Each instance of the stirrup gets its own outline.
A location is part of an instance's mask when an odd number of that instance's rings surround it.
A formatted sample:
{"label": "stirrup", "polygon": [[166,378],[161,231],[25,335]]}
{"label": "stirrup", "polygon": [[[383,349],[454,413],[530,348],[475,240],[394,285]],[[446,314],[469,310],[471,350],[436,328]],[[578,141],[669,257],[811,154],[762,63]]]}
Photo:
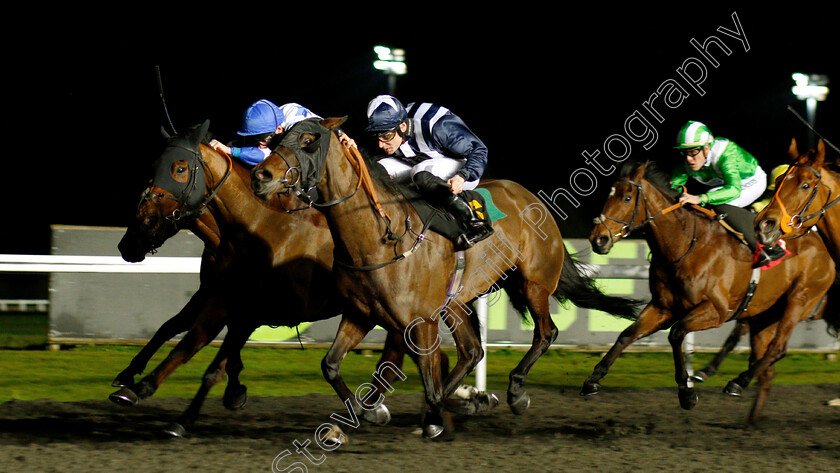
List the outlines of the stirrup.
{"label": "stirrup", "polygon": [[457,240],[456,247],[464,249],[470,248],[479,242],[491,236],[495,232],[491,225],[486,223],[478,227],[471,227],[468,232],[460,235]]}

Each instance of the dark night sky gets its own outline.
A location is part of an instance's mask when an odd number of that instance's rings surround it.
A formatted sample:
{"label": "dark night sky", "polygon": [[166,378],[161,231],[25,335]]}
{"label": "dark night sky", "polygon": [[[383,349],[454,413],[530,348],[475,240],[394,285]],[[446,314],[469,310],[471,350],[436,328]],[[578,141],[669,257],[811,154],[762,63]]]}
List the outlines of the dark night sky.
{"label": "dark night sky", "polygon": [[[664,122],[653,124],[659,138],[649,151],[634,143],[631,159],[664,161],[676,157],[670,147],[678,128],[689,118],[706,122],[717,135],[730,138],[756,155],[767,171],[784,160],[790,139],[808,136],[786,107],[791,104],[804,115],[804,104],[791,95],[791,72],[823,73],[840,82],[836,25],[828,19],[811,19],[788,12],[708,6],[703,16],[638,9],[613,10],[600,7],[575,12],[485,11],[486,20],[424,18],[426,30],[409,23],[401,33],[370,18],[340,24],[335,13],[321,10],[306,18],[267,15],[264,27],[233,28],[222,10],[213,21],[102,22],[108,26],[72,22],[45,29],[48,46],[22,47],[13,54],[15,86],[5,89],[16,108],[6,109],[11,134],[6,137],[7,156],[2,193],[6,218],[0,233],[0,252],[48,252],[49,224],[124,226],[132,214],[153,162],[163,149],[159,131],[164,120],[154,66],[160,65],[166,104],[177,129],[210,118],[212,132],[223,141],[233,138],[245,107],[263,97],[278,103],[300,102],[322,116],[348,115],[347,132],[361,140],[366,102],[387,90],[385,77],[371,67],[373,45],[382,43],[406,49],[409,74],[398,79],[397,95],[404,103],[432,100],[460,115],[490,148],[486,177],[517,180],[534,192],[568,187],[570,172],[585,165],[581,152],[599,150],[608,136],[623,132],[623,123],[666,79],[680,80],[676,71],[688,57],[701,58],[688,40],[719,36],[732,50],[730,57],[718,52],[719,67],[707,67],[703,97],[693,91],[677,109],[662,109]],[[615,176],[599,178],[596,190],[560,224],[565,236],[585,236]],[[835,92],[817,108],[817,130],[840,145],[840,110]],[[736,11],[751,49],[715,30],[720,26],[735,29],[732,12]]]}

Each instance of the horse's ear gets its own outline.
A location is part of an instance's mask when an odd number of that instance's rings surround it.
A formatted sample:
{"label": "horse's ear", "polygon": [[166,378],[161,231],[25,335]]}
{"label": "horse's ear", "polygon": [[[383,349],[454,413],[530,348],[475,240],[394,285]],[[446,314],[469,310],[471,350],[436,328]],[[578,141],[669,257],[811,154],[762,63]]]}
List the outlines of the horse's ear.
{"label": "horse's ear", "polygon": [[343,117],[335,117],[323,119],[319,123],[326,128],[331,130],[337,128],[343,124],[349,117],[345,116]]}
{"label": "horse's ear", "polygon": [[819,167],[824,164],[825,156],[825,146],[824,142],[821,138],[818,142],[817,147],[814,163],[815,167]]}
{"label": "horse's ear", "polygon": [[196,136],[198,137],[197,142],[202,143],[209,129],[210,121],[209,119],[206,119],[200,126]]}
{"label": "horse's ear", "polygon": [[161,129],[161,134],[165,140],[167,140],[171,139],[171,135],[167,132],[164,126],[162,124]]}
{"label": "horse's ear", "polygon": [[788,150],[788,155],[789,155],[791,159],[796,160],[798,159],[799,155],[797,144],[795,138],[792,138],[791,143]]}
{"label": "horse's ear", "polygon": [[637,181],[641,180],[645,175],[646,170],[650,162],[646,162],[637,166],[631,176],[632,180]]}

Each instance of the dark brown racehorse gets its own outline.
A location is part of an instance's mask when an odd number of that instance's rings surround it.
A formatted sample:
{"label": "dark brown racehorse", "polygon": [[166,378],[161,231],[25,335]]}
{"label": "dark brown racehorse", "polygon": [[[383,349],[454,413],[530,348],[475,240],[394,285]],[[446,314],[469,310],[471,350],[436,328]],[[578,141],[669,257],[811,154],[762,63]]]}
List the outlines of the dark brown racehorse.
{"label": "dark brown racehorse", "polygon": [[[163,153],[153,166],[155,175],[142,197],[134,220],[118,246],[123,258],[132,262],[141,261],[180,229],[188,228],[205,242],[205,250],[202,259],[200,287],[182,311],[165,323],[112,384],[123,387],[110,396],[113,401],[125,405],[133,405],[152,394],[171,373],[216,337],[226,325],[228,332],[218,354],[206,371],[199,391],[184,415],[167,429],[172,435],[182,435],[194,422],[209,390],[227,371],[228,381],[223,403],[230,408],[242,407],[247,391],[239,382],[241,367],[240,350],[254,329],[261,325],[294,326],[339,315],[343,307],[331,274],[333,244],[324,216],[313,209],[288,213],[255,197],[251,190],[249,169],[203,144],[209,123],[186,134],[170,138]],[[139,382],[134,383],[134,376],[143,372],[149,360],[165,341],[186,330],[185,335],[160,364]],[[403,349],[401,338],[388,339],[382,360],[401,365]],[[365,419],[379,423],[387,421],[387,408],[365,411]],[[245,295],[268,289],[279,299],[255,300]]]}
{"label": "dark brown racehorse", "polygon": [[[636,315],[637,302],[603,295],[580,271],[565,248],[559,230],[550,217],[536,229],[523,217],[540,203],[534,195],[512,181],[483,181],[482,188],[489,190],[498,208],[508,216],[493,223],[495,234],[467,251],[462,290],[449,292],[450,276],[458,261],[450,240],[426,230],[416,211],[377,164],[370,165],[354,148],[345,148],[331,130],[345,119],[305,120],[286,132],[272,154],[252,171],[254,191],[263,197],[294,189],[316,188],[321,198],[315,203],[324,211],[336,245],[334,270],[340,290],[354,308],[344,312],[337,337],[322,363],[323,373],[343,400],[355,400],[339,373],[341,360],[376,324],[405,336],[411,355],[421,371],[429,410],[423,430],[428,437],[447,438],[452,436],[451,418],[445,411],[462,413],[463,407],[448,397],[484,355],[477,332],[477,319],[469,308],[475,298],[496,284],[506,290],[517,309],[528,309],[535,325],[533,343],[519,365],[511,372],[507,400],[514,413],[521,414],[530,402],[524,387],[528,371],[555,339],[558,332],[548,313],[550,296],[632,318]],[[458,350],[458,361],[447,378],[442,380],[434,353],[439,349],[439,321],[443,321],[452,334]]]}
{"label": "dark brown racehorse", "polygon": [[753,271],[753,259],[748,247],[735,239],[718,223],[703,213],[677,205],[678,191],[670,188],[668,175],[657,170],[653,163],[628,163],[622,170],[621,178],[615,183],[590,238],[593,249],[600,254],[608,253],[615,242],[642,227],[652,254],[650,274],[651,301],[642,311],[637,321],[620,334],[615,344],[598,364],[585,382],[581,394],[594,394],[600,391],[599,382],[622,351],[630,344],[659,330],[670,329],[669,338],[675,361],[675,377],[679,390],[680,405],[685,409],[692,409],[697,401],[696,391],[687,384],[688,378],[681,346],[687,333],[717,327],[732,319],[748,319],[752,337],[753,356],[749,368],[728,384],[726,392],[739,393],[757,375],[760,388],[749,417],[751,423],[758,419],[773,376],[773,363],[783,356],[792,330],[798,322],[819,314],[824,308],[822,302],[834,279],[834,266],[819,238],[813,235],[790,241],[788,248],[792,253],[776,266],[760,272],[760,280],[749,304],[742,309]]}

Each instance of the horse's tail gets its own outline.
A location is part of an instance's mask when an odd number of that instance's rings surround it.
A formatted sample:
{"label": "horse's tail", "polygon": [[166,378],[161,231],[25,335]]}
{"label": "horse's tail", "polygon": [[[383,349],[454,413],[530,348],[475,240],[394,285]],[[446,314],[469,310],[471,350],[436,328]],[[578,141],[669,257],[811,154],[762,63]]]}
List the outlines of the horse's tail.
{"label": "horse's tail", "polygon": [[639,309],[645,304],[642,300],[604,294],[597,286],[591,271],[587,271],[584,265],[575,259],[576,258],[564,247],[565,256],[558,286],[553,295],[561,304],[567,300],[579,307],[599,310],[625,319],[634,320],[638,318]]}

